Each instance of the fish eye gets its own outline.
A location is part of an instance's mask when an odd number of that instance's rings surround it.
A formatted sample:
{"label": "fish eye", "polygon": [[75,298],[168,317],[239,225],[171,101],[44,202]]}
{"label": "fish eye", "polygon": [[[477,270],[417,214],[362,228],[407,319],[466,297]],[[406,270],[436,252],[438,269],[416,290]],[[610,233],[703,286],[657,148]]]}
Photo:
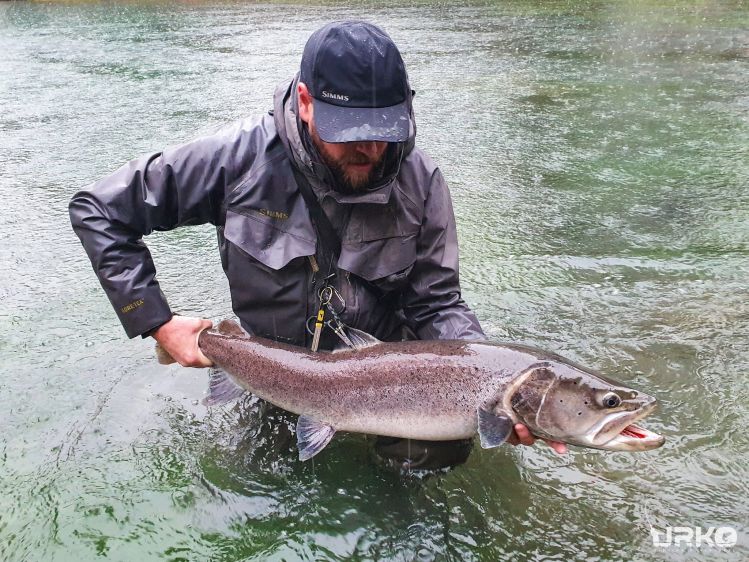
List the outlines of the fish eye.
{"label": "fish eye", "polygon": [[603,398],[603,405],[608,408],[613,408],[618,407],[621,403],[621,398],[617,394],[613,393],[607,393]]}

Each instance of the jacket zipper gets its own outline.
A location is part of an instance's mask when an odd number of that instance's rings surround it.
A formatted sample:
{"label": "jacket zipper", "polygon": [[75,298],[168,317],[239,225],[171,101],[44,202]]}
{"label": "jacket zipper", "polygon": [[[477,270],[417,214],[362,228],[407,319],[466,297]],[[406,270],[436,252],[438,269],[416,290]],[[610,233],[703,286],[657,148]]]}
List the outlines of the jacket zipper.
{"label": "jacket zipper", "polygon": [[316,276],[319,271],[319,267],[315,255],[311,255],[307,256],[308,260],[309,268],[305,267],[305,313],[303,323],[304,347],[309,348],[312,342],[307,340],[311,337],[307,329],[307,322],[310,317],[310,295],[312,294],[314,299]]}

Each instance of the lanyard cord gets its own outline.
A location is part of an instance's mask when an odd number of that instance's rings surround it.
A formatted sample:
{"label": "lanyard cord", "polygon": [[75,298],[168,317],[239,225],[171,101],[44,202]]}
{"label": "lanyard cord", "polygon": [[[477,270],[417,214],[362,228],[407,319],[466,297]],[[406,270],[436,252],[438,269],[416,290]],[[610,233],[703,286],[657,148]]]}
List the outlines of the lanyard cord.
{"label": "lanyard cord", "polygon": [[[309,332],[309,320],[316,319],[312,347],[312,351],[317,351],[321,331],[324,325],[329,326],[347,346],[355,347],[346,334],[346,327],[341,321],[330,302],[334,294],[341,298],[331,283],[336,274],[337,262],[341,249],[341,241],[319,202],[306,178],[292,165],[292,169],[298,186],[307,206],[311,221],[316,231],[318,243],[317,252],[320,270],[324,274],[321,285],[317,293],[320,300],[320,309],[316,317],[308,319],[307,328]],[[325,322],[323,309],[327,309],[331,319]],[[329,295],[324,298],[323,293]]]}
{"label": "lanyard cord", "polygon": [[334,276],[337,268],[337,262],[341,249],[341,241],[307,180],[299,170],[292,163],[291,167],[297,184],[304,199],[312,222],[316,232],[318,241],[317,253],[320,269],[324,274],[324,279],[328,280]]}

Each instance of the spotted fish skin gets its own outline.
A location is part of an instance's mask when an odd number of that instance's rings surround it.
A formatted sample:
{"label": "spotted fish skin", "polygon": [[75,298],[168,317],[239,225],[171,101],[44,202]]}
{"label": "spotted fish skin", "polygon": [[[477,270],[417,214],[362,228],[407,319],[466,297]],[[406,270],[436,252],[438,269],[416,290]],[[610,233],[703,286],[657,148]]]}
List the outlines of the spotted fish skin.
{"label": "spotted fish skin", "polygon": [[[577,439],[573,427],[560,431],[539,425],[539,407],[564,390],[575,393],[609,391],[636,393],[643,408],[650,410],[654,399],[621,386],[559,356],[524,345],[469,341],[433,341],[377,342],[361,349],[330,352],[313,352],[294,346],[246,334],[232,321],[222,321],[216,330],[205,330],[199,337],[199,348],[216,366],[228,374],[229,384],[250,392],[279,407],[302,416],[304,436],[298,432],[298,437],[315,444],[315,454],[324,447],[337,430],[424,440],[449,440],[470,438],[479,432],[484,447],[495,446],[506,440],[516,422],[526,423],[537,434],[583,446],[601,448],[591,439]],[[527,412],[529,405],[535,405],[536,412]],[[578,416],[569,416],[570,423],[574,424]]]}

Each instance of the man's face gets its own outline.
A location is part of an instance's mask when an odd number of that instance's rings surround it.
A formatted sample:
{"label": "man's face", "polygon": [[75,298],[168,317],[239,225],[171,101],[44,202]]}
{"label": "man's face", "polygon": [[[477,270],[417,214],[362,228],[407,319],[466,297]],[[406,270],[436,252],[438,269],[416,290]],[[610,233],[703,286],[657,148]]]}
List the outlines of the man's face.
{"label": "man's face", "polygon": [[308,124],[311,137],[318,151],[333,174],[338,184],[347,192],[357,192],[365,189],[381,179],[385,162],[385,154],[389,143],[376,141],[337,143],[327,143],[320,138],[314,126],[312,119]]}

